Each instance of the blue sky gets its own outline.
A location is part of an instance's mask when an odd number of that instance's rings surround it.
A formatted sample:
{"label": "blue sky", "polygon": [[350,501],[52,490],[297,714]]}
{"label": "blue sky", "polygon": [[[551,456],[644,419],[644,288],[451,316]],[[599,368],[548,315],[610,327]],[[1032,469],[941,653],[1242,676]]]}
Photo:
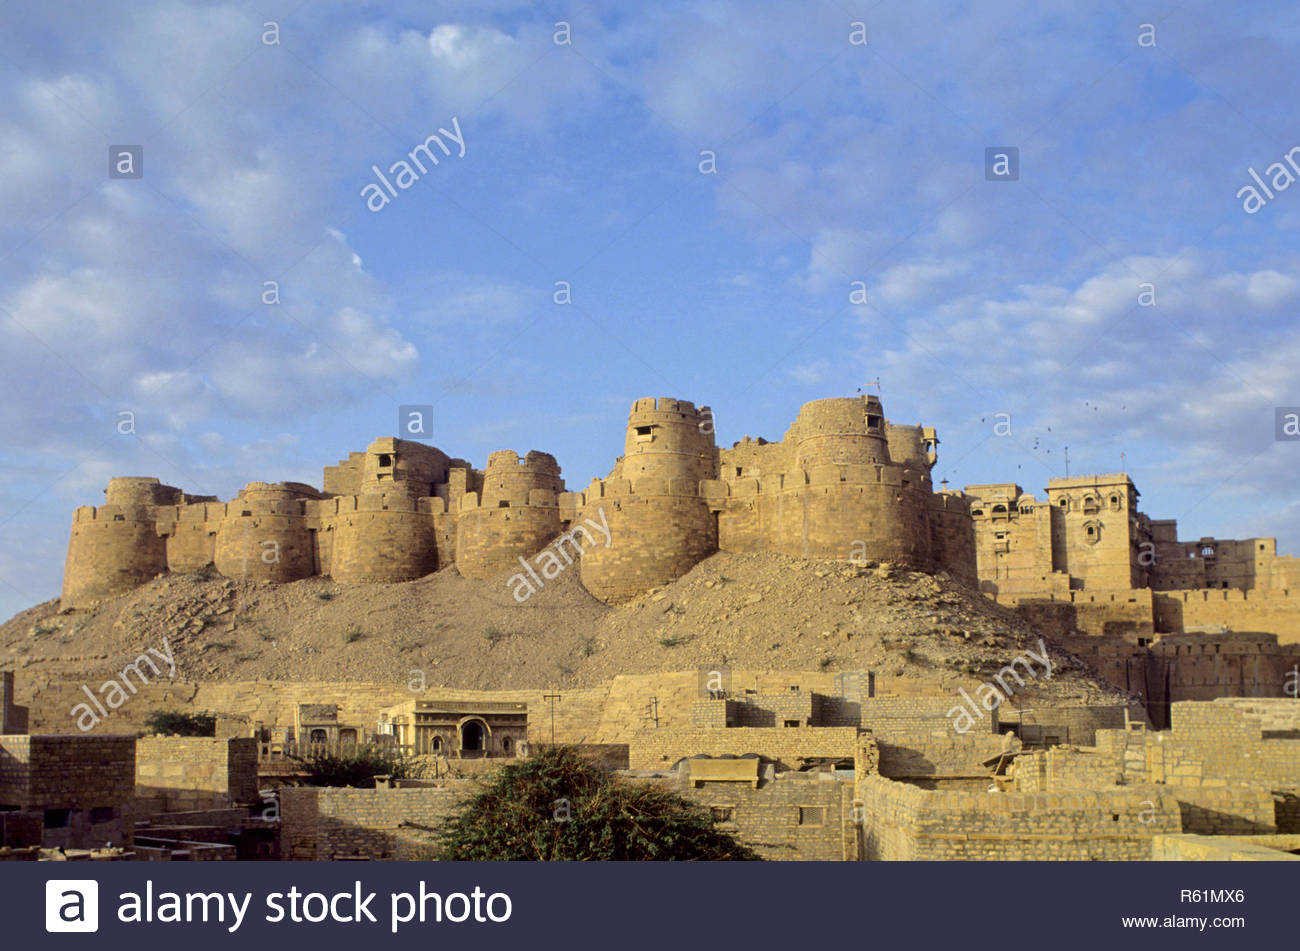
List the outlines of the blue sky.
{"label": "blue sky", "polygon": [[[779,439],[803,401],[855,392],[878,377],[890,419],[936,426],[942,441],[936,475],[955,485],[1013,480],[1036,492],[1063,470],[1067,445],[1072,473],[1130,471],[1152,516],[1178,518],[1183,537],[1277,535],[1283,552],[1300,548],[1300,506],[1294,490],[1300,445],[1273,440],[1274,407],[1298,404],[1300,187],[1281,191],[1252,215],[1236,193],[1300,142],[1292,91],[1300,87],[1300,9],[1267,4],[1129,3],[575,3],[268,3],[6,4],[0,15],[0,365],[8,407],[0,417],[0,616],[57,594],[72,507],[98,503],[111,475],[155,475],[192,493],[230,497],[248,480],[320,480],[321,468],[395,429],[397,404],[434,404],[434,443],[480,466],[494,448],[552,451],[572,489],[606,474],[620,450],[627,407],[638,396],[674,396],[713,406],[721,445],[748,435]],[[361,189],[454,116],[466,143],[377,213],[366,208]],[[1020,149],[1019,181],[987,182],[983,156],[990,145]],[[142,145],[143,179],[109,180],[108,147]],[[557,281],[572,286],[572,305],[552,302]],[[1011,416],[1012,436],[993,435],[998,413]],[[1154,285],[1155,307],[1138,304],[1142,283]],[[717,174],[701,174],[702,151],[714,154]],[[135,433],[118,434],[123,412],[135,414]],[[851,303],[853,281],[865,284],[867,304]],[[282,302],[260,302],[272,279]]]}

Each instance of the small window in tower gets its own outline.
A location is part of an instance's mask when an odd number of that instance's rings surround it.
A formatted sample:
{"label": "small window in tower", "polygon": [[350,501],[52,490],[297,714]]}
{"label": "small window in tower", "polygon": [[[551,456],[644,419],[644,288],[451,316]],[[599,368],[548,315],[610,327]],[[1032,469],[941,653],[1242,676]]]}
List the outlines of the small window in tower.
{"label": "small window in tower", "polygon": [[742,474],[742,467],[739,466],[735,467],[735,476],[739,478]]}
{"label": "small window in tower", "polygon": [[869,430],[878,430],[881,426],[881,417],[873,415],[867,415],[867,423]]}
{"label": "small window in tower", "polygon": [[392,456],[389,454],[379,454],[378,461],[378,467],[385,468],[392,466]]}
{"label": "small window in tower", "polygon": [[635,433],[639,436],[651,436],[652,432],[653,426],[638,426]]}
{"label": "small window in tower", "polygon": [[1213,546],[1206,545],[1201,548],[1201,555],[1204,557],[1213,557],[1215,553]]}
{"label": "small window in tower", "polygon": [[511,505],[508,500],[500,500],[498,504],[498,508],[507,508]]}

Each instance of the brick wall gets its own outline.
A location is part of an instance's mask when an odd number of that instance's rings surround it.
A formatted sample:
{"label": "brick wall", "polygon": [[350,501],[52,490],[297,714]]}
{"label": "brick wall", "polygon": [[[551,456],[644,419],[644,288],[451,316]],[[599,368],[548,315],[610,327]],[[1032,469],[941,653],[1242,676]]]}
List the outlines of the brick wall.
{"label": "brick wall", "polygon": [[680,759],[698,754],[711,755],[755,753],[776,761],[782,769],[797,769],[804,757],[854,758],[859,730],[853,727],[763,728],[737,727],[723,730],[713,729],[646,730],[633,735],[630,742],[629,761],[631,769],[658,769],[670,767]]}
{"label": "brick wall", "polygon": [[867,777],[858,781],[858,798],[863,801],[865,858],[872,860],[1145,860],[1151,858],[1151,836],[1180,831],[1180,812],[1176,800],[1170,794],[1116,789],[1074,793],[1028,794],[930,791],[879,777]]}
{"label": "brick wall", "polygon": [[681,795],[715,811],[718,828],[731,834],[769,860],[840,861],[857,860],[857,848],[852,819],[853,782],[822,772],[797,773],[787,772],[762,782],[758,789],[736,782],[703,782],[697,788],[686,782],[678,787]]}
{"label": "brick wall", "polygon": [[952,734],[939,730],[926,733],[875,735],[879,748],[879,773],[883,776],[896,779],[929,778],[990,777],[990,769],[982,764],[1008,749],[1007,741],[1001,736],[992,734]]}
{"label": "brick wall", "polygon": [[348,858],[411,860],[430,859],[434,853],[430,828],[434,828],[476,789],[472,781],[450,781],[435,787],[399,789],[289,788],[280,789],[281,825],[281,855],[288,860],[328,860]]}
{"label": "brick wall", "polygon": [[43,833],[43,811],[0,811],[0,848],[20,848],[41,845]]}
{"label": "brick wall", "polygon": [[136,796],[160,798],[162,808],[168,811],[207,809],[258,801],[257,742],[254,738],[218,739],[214,738],[149,736],[137,740],[135,780]]}
{"label": "brick wall", "polygon": [[134,790],[135,737],[116,735],[19,735],[0,737],[0,804],[35,809],[86,809],[118,805],[130,801]]}

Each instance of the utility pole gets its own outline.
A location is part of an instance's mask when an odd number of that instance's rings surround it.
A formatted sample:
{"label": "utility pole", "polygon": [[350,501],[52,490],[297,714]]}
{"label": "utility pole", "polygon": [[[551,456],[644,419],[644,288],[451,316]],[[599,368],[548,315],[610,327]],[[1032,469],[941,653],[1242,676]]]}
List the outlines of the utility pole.
{"label": "utility pole", "polygon": [[554,746],[555,742],[555,712],[556,702],[562,699],[561,695],[557,693],[555,694],[544,694],[543,701],[549,701],[550,705],[551,719],[551,745]]}

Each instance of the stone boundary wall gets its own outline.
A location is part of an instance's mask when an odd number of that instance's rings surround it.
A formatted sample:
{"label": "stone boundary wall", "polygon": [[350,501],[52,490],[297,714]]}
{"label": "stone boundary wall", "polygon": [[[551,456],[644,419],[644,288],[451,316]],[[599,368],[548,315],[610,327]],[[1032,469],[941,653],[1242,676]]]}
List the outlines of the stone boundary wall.
{"label": "stone boundary wall", "polygon": [[1224,787],[1200,787],[1158,786],[1136,787],[1156,791],[1166,789],[1174,795],[1179,803],[1183,832],[1211,835],[1271,834],[1277,832],[1274,798],[1270,792],[1257,786],[1235,785]]}
{"label": "stone boundary wall", "polygon": [[928,733],[900,734],[878,737],[880,775],[893,779],[936,778],[991,778],[991,770],[982,764],[1009,749],[1004,737],[993,734],[973,733],[961,735],[932,731]]}
{"label": "stone boundary wall", "polygon": [[716,823],[718,829],[730,833],[768,860],[849,861],[858,859],[856,836],[852,820],[853,780],[835,778],[824,772],[796,773],[787,772],[763,783],[756,789],[740,782],[705,782],[695,788],[688,782],[675,791],[709,809],[730,810],[730,819]]}
{"label": "stone boundary wall", "polygon": [[1255,836],[1249,837],[1205,836],[1193,834],[1168,834],[1154,836],[1152,842],[1152,861],[1300,861],[1300,855],[1289,854],[1291,850],[1300,849],[1300,836]]}
{"label": "stone boundary wall", "polygon": [[287,860],[383,859],[400,860],[427,860],[434,856],[431,834],[426,830],[434,828],[476,789],[473,780],[450,780],[438,787],[398,789],[284,788],[280,790],[281,826],[281,856]]}
{"label": "stone boundary wall", "polygon": [[[909,733],[924,723],[927,729],[941,728],[956,735],[956,718],[948,715],[955,708],[969,709],[956,692],[942,696],[882,697],[862,698],[861,703],[861,725],[879,735],[894,733]],[[1000,723],[998,710],[987,711],[975,701],[981,715],[977,728],[979,732],[998,733]]]}
{"label": "stone boundary wall", "polygon": [[1053,707],[1036,705],[1020,709],[1005,707],[1001,709],[1002,717],[1009,723],[1059,728],[1064,727],[1067,731],[1066,743],[1076,746],[1090,746],[1095,743],[1097,730],[1122,729],[1126,726],[1125,713],[1128,712],[1129,722],[1145,724],[1149,722],[1145,711],[1138,703],[1131,706],[1115,704],[1091,706],[1065,706]]}
{"label": "stone boundary wall", "polygon": [[136,737],[121,735],[0,735],[0,804],[36,809],[66,809],[79,810],[119,805],[129,802],[133,796]]}
{"label": "stone boundary wall", "polygon": [[[1207,702],[1177,702],[1171,705],[1171,739],[1161,744],[1148,744],[1149,751],[1163,759],[1164,773],[1195,760],[1205,778],[1243,780],[1270,789],[1293,789],[1300,774],[1300,739],[1283,736],[1264,737],[1264,731],[1294,734],[1300,721],[1300,699],[1231,698]],[[1153,770],[1152,779],[1161,779]]]}
{"label": "stone boundary wall", "polygon": [[854,758],[860,731],[854,727],[771,728],[738,727],[725,729],[644,730],[633,735],[630,742],[629,763],[631,769],[662,769],[671,767],[680,759],[692,756],[755,753],[777,762],[780,768],[797,769],[804,757]]}
{"label": "stone boundary wall", "polygon": [[1181,831],[1179,806],[1173,795],[1115,788],[1077,793],[1037,794],[949,792],[929,791],[876,776],[858,781],[858,797],[863,803],[866,822],[865,848],[867,860],[1145,860],[1151,858],[1151,836]]}
{"label": "stone boundary wall", "polygon": [[196,737],[148,736],[140,738],[136,745],[135,778],[136,796],[158,798],[163,811],[190,811],[225,807],[238,803],[248,804],[258,801],[258,742],[252,738],[221,739]]}

